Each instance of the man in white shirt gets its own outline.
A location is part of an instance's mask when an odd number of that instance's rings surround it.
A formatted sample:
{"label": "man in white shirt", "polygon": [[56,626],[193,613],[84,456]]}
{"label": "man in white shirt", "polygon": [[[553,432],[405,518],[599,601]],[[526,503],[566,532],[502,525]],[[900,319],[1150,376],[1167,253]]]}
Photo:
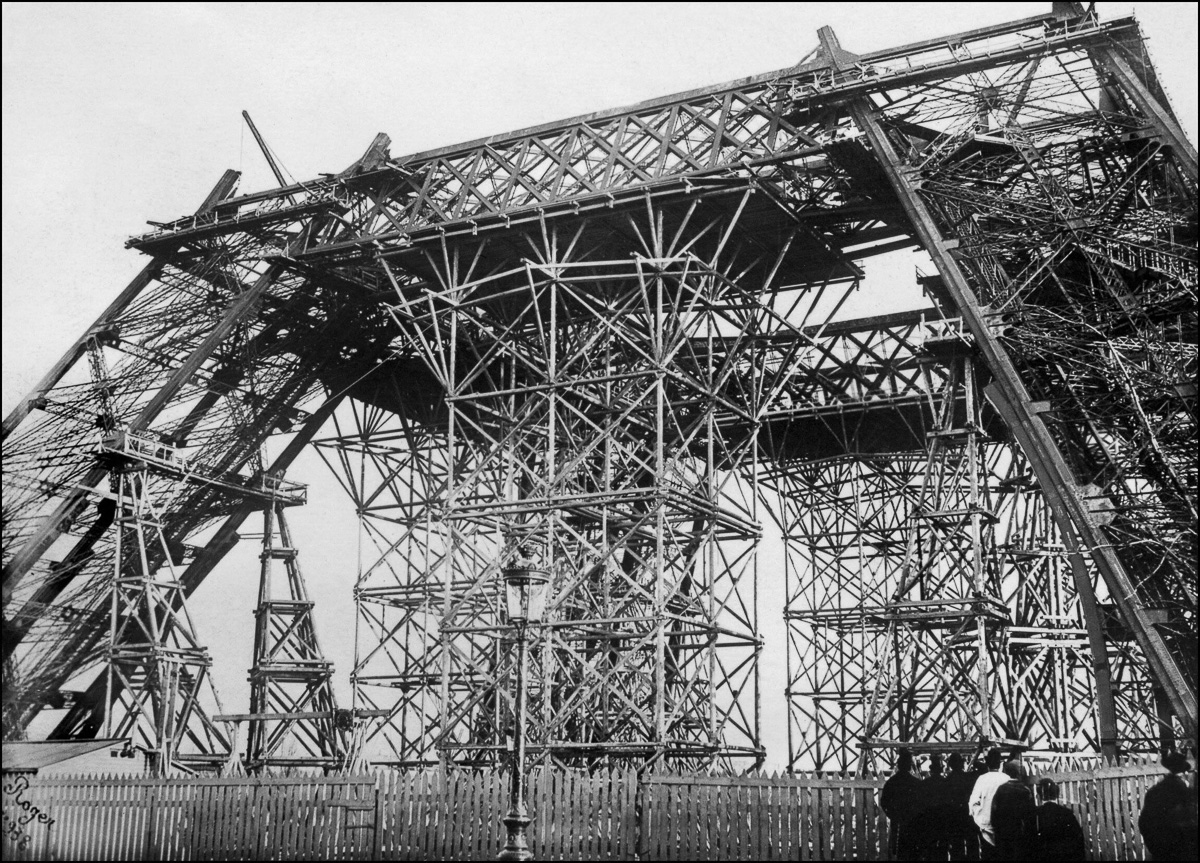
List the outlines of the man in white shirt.
{"label": "man in white shirt", "polygon": [[1009,781],[1009,777],[1002,771],[1003,755],[999,748],[991,748],[984,759],[988,770],[976,780],[969,802],[969,812],[981,832],[982,837],[981,850],[983,860],[994,859],[996,841],[991,819],[992,802],[997,788]]}

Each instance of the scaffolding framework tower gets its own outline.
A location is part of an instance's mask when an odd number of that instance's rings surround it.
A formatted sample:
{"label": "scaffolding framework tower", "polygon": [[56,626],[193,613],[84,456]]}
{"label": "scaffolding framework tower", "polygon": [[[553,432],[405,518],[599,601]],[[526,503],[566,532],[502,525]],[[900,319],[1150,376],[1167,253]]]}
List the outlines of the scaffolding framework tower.
{"label": "scaffolding framework tower", "polygon": [[331,770],[345,765],[348,748],[347,727],[340,721],[332,686],[333,668],[320,649],[313,617],[314,603],[310,598],[298,560],[299,552],[287,523],[284,505],[274,499],[264,508],[260,579],[256,609],[253,663],[249,676],[251,686],[247,748],[243,765],[251,775],[271,767],[319,767]]}

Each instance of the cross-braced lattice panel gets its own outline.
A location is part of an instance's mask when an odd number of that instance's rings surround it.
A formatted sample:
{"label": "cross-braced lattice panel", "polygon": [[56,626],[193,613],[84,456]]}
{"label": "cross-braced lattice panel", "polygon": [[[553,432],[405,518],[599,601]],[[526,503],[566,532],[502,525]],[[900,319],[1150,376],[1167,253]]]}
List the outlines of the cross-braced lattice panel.
{"label": "cross-braced lattice panel", "polygon": [[446,547],[445,527],[440,516],[446,481],[445,431],[437,427],[437,417],[412,415],[398,399],[391,402],[381,394],[408,392],[411,381],[396,374],[379,383],[373,404],[350,398],[333,414],[331,433],[313,442],[350,497],[360,516],[360,569],[354,589],[357,612],[355,665],[351,675],[356,708],[388,711],[387,716],[368,719],[364,756],[376,761],[414,765],[437,763],[433,742],[441,720],[440,621],[445,590],[440,575]]}
{"label": "cross-braced lattice panel", "polygon": [[720,210],[700,218],[694,206],[681,212],[629,215],[604,225],[545,226],[542,235],[526,234],[528,259],[512,267],[511,239],[426,253],[423,261],[404,262],[407,271],[439,279],[441,290],[402,296],[394,315],[446,386],[451,453],[445,512],[454,551],[443,562],[447,580],[463,586],[450,597],[445,614],[443,666],[469,668],[488,682],[466,693],[450,692],[438,746],[453,758],[497,757],[510,721],[511,656],[496,603],[499,572],[520,548],[552,573],[548,616],[532,648],[531,737],[546,756],[560,759],[757,757],[756,670],[754,437],[745,431],[756,410],[761,374],[752,363],[752,335],[771,311],[726,275],[736,265],[764,270],[764,252],[728,241],[738,214]]}
{"label": "cross-braced lattice panel", "polygon": [[897,584],[896,562],[903,557],[907,516],[916,499],[912,488],[924,463],[919,454],[880,454],[867,457],[848,455],[818,461],[781,466],[768,482],[778,491],[786,558],[788,643],[789,765],[791,769],[854,770],[859,760],[859,746],[874,681],[871,674],[885,651],[884,627],[869,611],[879,610]]}
{"label": "cross-braced lattice panel", "polygon": [[[1195,164],[1163,137],[1161,119],[1144,113],[1139,86],[1157,92],[1151,67],[1114,42],[1058,52],[940,82],[935,94],[921,87],[891,93],[879,112],[895,132],[914,123],[936,133],[925,140],[909,139],[902,152],[944,236],[958,243],[956,254],[977,296],[1010,323],[1003,342],[1033,398],[1048,402],[1044,419],[1087,498],[1106,512],[1102,525],[1125,569],[1136,581],[1139,600],[1165,617],[1158,624],[1189,687],[1195,689],[1197,472],[1194,457],[1197,281]],[[1135,65],[1133,77],[1113,72],[1119,62]]]}

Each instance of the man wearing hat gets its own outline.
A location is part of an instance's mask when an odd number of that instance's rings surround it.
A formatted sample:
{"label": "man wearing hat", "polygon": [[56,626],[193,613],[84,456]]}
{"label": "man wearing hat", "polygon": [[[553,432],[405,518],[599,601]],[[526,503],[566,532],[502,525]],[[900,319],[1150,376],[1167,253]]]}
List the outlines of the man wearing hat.
{"label": "man wearing hat", "polygon": [[1046,861],[1079,861],[1085,858],[1085,836],[1077,817],[1070,808],[1059,803],[1059,786],[1053,779],[1043,778],[1037,782],[1037,790],[1042,802],[1036,811],[1038,849],[1037,858]]}
{"label": "man wearing hat", "polygon": [[1179,752],[1169,752],[1162,758],[1162,766],[1170,772],[1147,792],[1138,825],[1151,860],[1157,861],[1178,860],[1195,861],[1197,857],[1197,800],[1195,788],[1189,786],[1185,778],[1192,768],[1187,758]]}

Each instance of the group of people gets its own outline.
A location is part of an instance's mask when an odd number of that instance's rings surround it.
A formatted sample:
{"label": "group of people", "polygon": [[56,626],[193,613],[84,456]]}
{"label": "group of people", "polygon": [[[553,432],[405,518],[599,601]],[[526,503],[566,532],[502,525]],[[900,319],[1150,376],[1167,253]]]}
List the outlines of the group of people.
{"label": "group of people", "polygon": [[[1015,754],[1006,761],[1001,750],[993,748],[968,771],[963,756],[955,752],[947,758],[935,753],[929,758],[926,776],[917,771],[911,750],[899,749],[895,771],[881,789],[880,804],[889,820],[889,851],[893,860],[1016,860],[1077,861],[1085,858],[1085,835],[1074,811],[1058,802],[1059,788],[1052,778],[1043,778],[1034,784],[1024,765]],[[1138,827],[1153,860],[1196,860],[1195,791],[1180,776],[1191,769],[1186,756],[1171,752],[1162,761],[1170,774],[1148,791]]]}
{"label": "group of people", "polygon": [[893,860],[1082,860],[1084,855],[1084,833],[1072,810],[1058,803],[1058,786],[1052,779],[1042,779],[1036,786],[1038,805],[1027,770],[1016,757],[1006,761],[1000,749],[992,749],[968,771],[962,754],[954,753],[947,758],[935,753],[929,758],[928,773],[923,779],[915,769],[913,754],[907,749],[899,749],[896,770],[883,786],[880,802],[890,824],[890,850]]}

